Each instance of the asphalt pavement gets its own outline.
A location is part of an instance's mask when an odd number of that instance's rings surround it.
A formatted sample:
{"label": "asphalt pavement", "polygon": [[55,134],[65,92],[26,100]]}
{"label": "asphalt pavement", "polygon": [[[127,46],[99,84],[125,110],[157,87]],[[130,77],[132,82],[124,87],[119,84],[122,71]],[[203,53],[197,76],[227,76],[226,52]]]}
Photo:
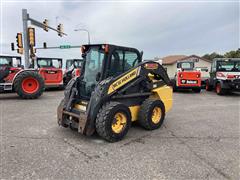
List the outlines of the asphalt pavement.
{"label": "asphalt pavement", "polygon": [[1,170],[1,179],[185,179],[240,179],[240,149],[239,140],[240,94],[232,94],[224,96],[219,96],[212,92],[203,91],[198,94],[190,92],[182,92],[174,93],[174,104],[172,109],[166,116],[164,124],[160,129],[152,131],[147,131],[143,129],[135,123],[124,140],[116,143],[108,143],[96,135],[89,137],[84,136],[67,128],[62,128],[57,125],[56,110],[59,103],[63,96],[63,91],[46,91],[42,97],[36,100],[22,100],[14,93],[0,94],[1,158],[0,168]]}

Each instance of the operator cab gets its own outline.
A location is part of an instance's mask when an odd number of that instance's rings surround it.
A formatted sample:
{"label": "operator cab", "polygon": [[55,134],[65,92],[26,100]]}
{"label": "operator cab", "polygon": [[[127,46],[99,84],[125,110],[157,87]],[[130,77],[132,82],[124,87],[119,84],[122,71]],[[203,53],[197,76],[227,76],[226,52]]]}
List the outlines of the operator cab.
{"label": "operator cab", "polygon": [[182,71],[192,71],[194,68],[194,62],[190,61],[180,61],[182,62],[177,62],[177,68]]}
{"label": "operator cab", "polygon": [[215,66],[212,67],[216,69],[216,71],[227,72],[240,72],[240,59],[216,59],[214,63]]}
{"label": "operator cab", "polygon": [[89,100],[91,95],[91,93],[94,89],[97,83],[105,79],[112,77],[116,77],[121,74],[136,66],[136,65],[142,61],[142,56],[137,49],[118,46],[107,44],[98,44],[96,45],[85,45],[81,47],[83,60],[84,60],[82,72],[79,78],[80,87],[79,85],[80,90],[81,98]]}
{"label": "operator cab", "polygon": [[69,70],[73,68],[82,68],[83,63],[83,59],[67,59],[66,62],[66,70]]}
{"label": "operator cab", "polygon": [[22,69],[21,62],[21,57],[17,56],[5,56],[1,55],[0,58],[0,83],[4,83],[6,81],[10,81],[16,73]]}
{"label": "operator cab", "polygon": [[37,60],[37,67],[39,68],[39,72],[44,79],[45,81],[45,85],[47,88],[50,87],[60,87],[60,89],[63,85],[63,78],[62,63],[62,59],[60,58],[54,58],[38,57]]}
{"label": "operator cab", "polygon": [[38,57],[37,60],[37,64],[38,68],[58,68],[56,69],[62,68],[62,59],[60,58],[46,58]]}

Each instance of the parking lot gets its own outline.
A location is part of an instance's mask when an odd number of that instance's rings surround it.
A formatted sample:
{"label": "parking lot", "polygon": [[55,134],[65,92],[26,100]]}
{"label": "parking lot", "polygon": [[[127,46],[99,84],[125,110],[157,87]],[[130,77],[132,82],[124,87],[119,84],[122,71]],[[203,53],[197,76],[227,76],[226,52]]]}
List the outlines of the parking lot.
{"label": "parking lot", "polygon": [[40,98],[36,100],[21,100],[15,93],[1,94],[0,99],[1,141],[1,178],[6,179],[118,179],[233,179],[239,179],[239,127],[240,97],[238,94],[234,94],[223,96],[219,96],[212,92],[203,91],[199,94],[188,92],[182,92],[174,93],[174,104],[173,108],[167,115],[164,124],[160,129],[153,131],[147,131],[143,129],[136,124],[133,125],[125,139],[116,143],[109,143],[103,140],[96,135],[91,137],[85,137],[72,130],[59,127],[56,121],[56,109],[60,100],[63,96],[63,91],[48,91]]}

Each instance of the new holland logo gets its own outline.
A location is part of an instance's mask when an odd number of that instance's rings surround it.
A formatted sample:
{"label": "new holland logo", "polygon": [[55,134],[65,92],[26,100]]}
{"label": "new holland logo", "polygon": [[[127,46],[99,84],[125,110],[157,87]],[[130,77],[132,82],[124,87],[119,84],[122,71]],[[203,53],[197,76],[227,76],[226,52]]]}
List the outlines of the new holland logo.
{"label": "new holland logo", "polygon": [[120,79],[116,81],[111,85],[110,86],[108,92],[108,94],[112,93],[113,91],[119,88],[124,85],[128,82],[135,78],[137,76],[138,68],[135,69],[122,77]]}
{"label": "new holland logo", "polygon": [[130,78],[133,76],[135,76],[137,72],[135,71],[129,74],[126,74],[128,75],[122,78],[124,79],[121,79],[118,81],[112,84],[113,88],[117,88],[115,87],[119,86],[124,83]]}

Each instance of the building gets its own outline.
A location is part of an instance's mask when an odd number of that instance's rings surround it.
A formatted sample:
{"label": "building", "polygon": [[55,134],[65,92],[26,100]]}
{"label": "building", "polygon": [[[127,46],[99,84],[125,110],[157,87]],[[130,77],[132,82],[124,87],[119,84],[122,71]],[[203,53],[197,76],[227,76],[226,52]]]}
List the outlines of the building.
{"label": "building", "polygon": [[170,78],[174,78],[175,74],[177,70],[177,62],[180,61],[194,61],[195,63],[195,68],[201,71],[202,80],[203,79],[205,79],[209,77],[209,74],[211,66],[211,61],[203,58],[196,55],[187,56],[183,55],[170,55],[172,56],[167,56],[162,58],[162,62],[163,66],[166,70]]}

